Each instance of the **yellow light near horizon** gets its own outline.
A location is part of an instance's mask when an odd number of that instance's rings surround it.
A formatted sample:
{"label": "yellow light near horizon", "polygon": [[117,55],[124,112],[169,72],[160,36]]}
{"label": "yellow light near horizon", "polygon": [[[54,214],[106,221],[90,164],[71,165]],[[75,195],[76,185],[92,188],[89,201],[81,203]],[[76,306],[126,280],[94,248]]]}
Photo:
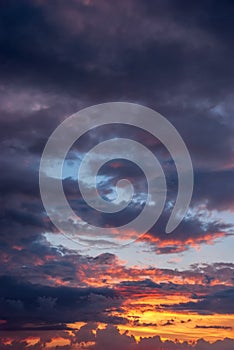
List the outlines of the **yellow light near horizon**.
{"label": "yellow light near horizon", "polygon": [[[208,341],[213,342],[219,339],[229,338],[233,337],[232,329],[234,329],[234,315],[222,315],[218,314],[210,315],[200,315],[192,313],[159,312],[155,311],[146,311],[141,313],[137,309],[135,313],[132,309],[128,316],[131,321],[131,315],[139,316],[137,325],[130,321],[128,324],[118,326],[121,333],[127,331],[129,335],[133,335],[137,340],[140,337],[148,337],[159,336],[164,340],[170,340],[174,341],[176,338],[182,341],[196,341],[202,338]],[[211,328],[219,326],[220,328]],[[201,328],[197,328],[198,324]],[[204,328],[209,326],[210,328]]]}

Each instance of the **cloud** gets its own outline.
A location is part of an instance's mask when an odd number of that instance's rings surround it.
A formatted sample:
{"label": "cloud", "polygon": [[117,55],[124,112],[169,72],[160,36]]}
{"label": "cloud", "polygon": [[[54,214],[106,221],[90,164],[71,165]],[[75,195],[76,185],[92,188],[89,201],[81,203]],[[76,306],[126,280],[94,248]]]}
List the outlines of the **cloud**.
{"label": "cloud", "polygon": [[[203,296],[198,296],[194,299],[198,299],[196,301],[192,301],[185,303],[180,303],[176,305],[168,306],[174,310],[181,310],[194,311],[199,313],[210,314],[214,313],[214,311],[221,314],[234,314],[233,302],[234,292],[233,288],[228,288],[228,289],[211,293],[211,294]],[[164,305],[167,309],[169,307]]]}
{"label": "cloud", "polygon": [[121,306],[121,301],[118,297],[115,291],[107,288],[83,288],[53,287],[34,285],[27,282],[20,282],[11,277],[7,277],[1,276],[0,300],[1,308],[1,317],[8,322],[1,325],[2,329],[24,329],[24,325],[28,323],[33,323],[36,325],[48,325],[69,323],[81,321],[96,321],[108,323],[125,323],[124,318],[117,317],[109,315],[110,310]]}
{"label": "cloud", "polygon": [[[113,325],[126,323],[123,305],[134,299],[138,308],[156,307],[149,304],[138,306],[147,295],[151,296],[160,309],[207,314],[233,313],[233,264],[223,263],[197,265],[183,270],[127,265],[109,252],[93,258],[60,246],[52,246],[44,236],[52,232],[61,238],[45,213],[39,194],[38,172],[41,153],[49,136],[59,123],[69,115],[84,107],[108,101],[130,101],[149,106],[166,116],[178,130],[187,145],[192,158],[195,174],[194,194],[188,215],[172,236],[165,235],[165,227],[177,190],[176,169],[170,156],[164,147],[150,135],[135,128],[113,127],[92,130],[74,145],[67,159],[71,172],[63,181],[66,194],[75,211],[84,219],[106,226],[115,226],[132,218],[140,211],[147,192],[144,175],[132,164],[121,161],[109,163],[101,169],[100,193],[107,197],[113,196],[116,181],[123,177],[130,179],[136,192],[133,203],[122,213],[109,216],[92,211],[82,200],[74,175],[83,156],[91,147],[110,137],[127,136],[146,145],[159,159],[166,174],[168,185],[167,206],[157,224],[141,240],[148,251],[163,255],[188,252],[190,248],[212,243],[230,236],[233,228],[224,214],[233,211],[233,78],[231,73],[233,68],[233,1],[216,2],[156,1],[120,0],[113,6],[109,1],[73,0],[66,2],[59,0],[47,2],[42,0],[2,0],[0,4],[0,65],[1,69],[0,88],[0,191],[2,198],[0,203],[1,225],[0,248],[1,277],[0,292],[1,316],[8,322],[0,324],[1,329],[41,331],[58,331],[64,338],[71,329],[66,323],[81,321],[90,321],[73,336],[73,341],[94,342],[90,348],[100,349],[108,345],[124,349],[153,349],[162,346],[167,349],[224,350],[233,349],[233,341],[228,339],[212,344],[200,339],[195,345],[164,342],[159,338],[140,339],[138,344],[128,333],[121,334]],[[40,349],[43,343],[31,345],[15,336],[15,341],[1,345],[3,349]],[[161,322],[146,322],[136,319],[135,323],[148,328]],[[172,298],[172,305],[157,303],[162,296]],[[95,331],[96,322],[108,322],[109,327]],[[213,330],[223,330],[230,326],[214,325]],[[223,216],[222,220],[212,215],[214,211]],[[168,320],[165,329],[173,327]],[[70,344],[59,347],[69,350]],[[90,234],[96,238],[97,230]]]}
{"label": "cloud", "polygon": [[[1,3],[1,32],[7,33],[0,38],[1,48],[1,63],[4,68],[1,80],[1,134],[3,151],[1,157],[0,192],[8,198],[6,213],[12,223],[19,224],[19,214],[27,216],[25,212],[16,213],[14,201],[28,203],[28,208],[36,197],[39,201],[38,168],[41,153],[48,137],[61,120],[78,109],[94,103],[112,100],[137,101],[157,109],[177,127],[189,148],[195,168],[195,183],[192,207],[204,204],[208,210],[231,210],[233,206],[232,155],[232,141],[233,127],[230,116],[233,111],[228,68],[232,66],[232,47],[225,28],[219,28],[213,20],[213,16],[225,16],[226,26],[231,29],[233,25],[229,14],[231,6],[228,2],[221,12],[218,5],[211,10],[209,5],[193,6],[184,8],[171,2],[164,4],[142,4],[138,1],[119,2],[114,9],[104,0],[97,5],[93,2],[72,1],[68,4],[58,1],[56,5],[40,1],[30,2],[26,0],[18,2],[11,0],[9,4]],[[106,195],[113,194],[115,180],[122,175],[131,179],[136,191],[136,203],[119,215],[100,215],[87,208],[81,198],[74,180],[67,178],[64,182],[66,193],[75,210],[85,219],[103,225],[121,223],[134,217],[142,208],[139,204],[145,197],[146,188],[143,177],[136,168],[129,164],[124,167],[113,168],[107,166],[103,172],[107,179],[99,187]],[[164,217],[145,239],[157,254],[169,254],[185,251],[191,246],[209,243],[226,236],[226,232],[230,227],[224,223],[210,222],[206,229],[197,217],[183,223],[176,232],[177,239],[167,242],[164,235],[167,212]],[[145,144],[158,155],[168,173],[168,201],[174,201],[177,191],[177,181],[174,166],[168,166],[171,160],[160,143],[142,131],[120,128],[114,129],[109,127],[89,133],[74,147],[72,157],[82,157],[89,147],[110,136],[127,135]],[[185,14],[191,18],[191,27],[184,19]],[[14,18],[15,28],[9,25]],[[220,89],[213,89],[220,82]],[[204,20],[199,19],[201,10]],[[28,213],[28,222],[33,218]],[[96,45],[101,39],[102,45]]]}
{"label": "cloud", "polygon": [[232,330],[232,327],[230,326],[219,326],[215,325],[211,326],[206,326],[196,325],[196,328],[201,329],[219,329]]}
{"label": "cloud", "polygon": [[[53,350],[69,350],[74,349],[75,346],[79,348],[84,348],[89,350],[93,349],[97,350],[109,347],[113,348],[114,350],[120,348],[124,350],[153,350],[163,348],[167,350],[218,350],[221,348],[224,350],[233,350],[233,340],[228,338],[212,343],[210,343],[200,338],[197,342],[188,343],[188,342],[179,343],[178,341],[162,341],[160,337],[158,336],[146,338],[140,338],[139,342],[137,343],[134,337],[129,335],[126,333],[120,334],[119,330],[114,326],[110,325],[103,329],[99,329],[91,324],[87,324],[78,331],[71,335],[64,333],[58,333],[55,338],[39,336],[38,342],[34,345],[29,344],[30,339],[18,339],[12,342],[10,338],[3,338],[3,344],[1,344],[3,350],[25,349],[36,350],[41,350],[48,344],[54,342],[56,345],[56,338],[61,340],[69,342],[67,345],[50,347]],[[5,339],[9,341],[4,344]],[[93,334],[92,331],[96,331]]]}

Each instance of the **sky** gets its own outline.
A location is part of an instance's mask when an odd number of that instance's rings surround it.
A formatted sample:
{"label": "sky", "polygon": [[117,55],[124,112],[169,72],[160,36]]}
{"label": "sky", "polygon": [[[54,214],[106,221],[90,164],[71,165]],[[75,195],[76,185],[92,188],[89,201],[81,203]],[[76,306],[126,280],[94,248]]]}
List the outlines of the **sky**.
{"label": "sky", "polygon": [[[234,164],[233,141],[234,85],[233,64],[234,4],[232,0],[187,1],[183,0],[68,0],[1,0],[0,9],[0,253],[0,350],[7,350],[120,350],[234,350],[234,263],[233,258],[234,212]],[[62,180],[66,198],[84,228],[80,237],[71,234],[64,235],[53,224],[42,203],[39,185],[39,168],[43,150],[52,132],[71,115],[87,107],[108,102],[126,102],[138,104],[153,109],[165,117],[177,130],[186,144],[192,160],[194,175],[193,195],[185,217],[172,233],[164,234],[178,191],[178,175],[171,155],[160,141],[144,130],[120,124],[97,127],[84,134],[73,144],[64,161]],[[100,195],[110,202],[116,198],[116,183],[124,178],[131,182],[134,193],[131,203],[119,213],[104,214],[89,207],[82,196],[78,182],[78,170],[87,152],[104,140],[129,138],[142,144],[151,151],[161,164],[167,181],[167,194],[165,206],[159,220],[143,235],[129,230],[118,246],[112,245],[105,247],[100,239],[100,227],[110,228],[109,237],[116,237],[120,226],[139,215],[145,203],[147,195],[147,183],[144,173],[132,162],[121,158],[109,161],[100,168],[97,185]],[[58,181],[54,168],[57,160],[53,159],[45,174],[47,178]],[[91,187],[88,174],[82,181],[87,190]],[[85,230],[86,223],[96,225],[97,229]],[[152,202],[151,211],[153,216],[156,208]]]}

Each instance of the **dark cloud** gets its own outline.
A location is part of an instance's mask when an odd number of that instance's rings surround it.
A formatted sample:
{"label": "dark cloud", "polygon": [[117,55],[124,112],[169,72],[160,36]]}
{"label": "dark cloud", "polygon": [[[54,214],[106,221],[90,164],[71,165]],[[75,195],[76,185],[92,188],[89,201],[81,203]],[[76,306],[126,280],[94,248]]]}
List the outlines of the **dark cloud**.
{"label": "dark cloud", "polygon": [[180,303],[176,305],[173,305],[173,309],[176,310],[188,310],[206,314],[218,313],[223,314],[233,314],[234,311],[233,306],[234,291],[233,288],[229,288],[224,290],[212,293],[203,297],[196,296],[195,299],[198,299],[197,300],[193,302],[193,301],[186,303]]}
{"label": "dark cloud", "polygon": [[27,282],[18,281],[12,277],[0,276],[1,283],[0,292],[1,314],[2,319],[8,321],[0,326],[4,329],[17,329],[24,329],[24,324],[33,323],[36,325],[47,325],[60,324],[82,321],[97,321],[107,323],[125,323],[124,318],[108,316],[107,310],[113,309],[120,306],[122,301],[118,296],[115,291],[105,288],[82,288],[56,287],[50,287],[39,285],[34,285]]}
{"label": "dark cloud", "polygon": [[228,210],[233,210],[234,205],[233,198],[232,194],[234,190],[232,180],[234,176],[233,170],[229,170],[217,171],[211,171],[203,172],[196,174],[195,181],[194,203],[197,204],[200,202],[206,203],[207,209]]}
{"label": "dark cloud", "polygon": [[[196,171],[193,205],[206,204],[209,209],[230,209],[233,205],[232,194],[233,175],[230,169],[232,156],[232,129],[231,116],[233,112],[230,84],[232,61],[233,51],[228,31],[233,29],[230,13],[233,6],[229,1],[222,6],[209,4],[189,5],[169,1],[164,4],[158,2],[143,4],[138,1],[119,2],[114,8],[104,0],[97,4],[93,2],[72,1],[68,4],[58,1],[49,3],[38,1],[19,1],[1,2],[1,34],[0,38],[2,73],[1,135],[3,148],[0,192],[5,196],[20,194],[38,198],[38,169],[41,152],[48,137],[61,120],[78,109],[87,105],[112,99],[141,102],[159,110],[176,126],[189,147]],[[72,181],[67,178],[65,186],[73,200],[73,207],[87,220],[101,225],[122,224],[137,215],[143,206],[131,206],[120,215],[99,215],[86,207]],[[179,227],[176,235],[183,244],[185,235],[204,244],[217,233],[222,234],[228,227],[223,224],[211,222],[205,231],[198,219],[191,219]],[[135,199],[141,201],[146,189],[135,167],[128,164],[125,170],[107,167],[103,171],[109,179],[100,185],[100,190],[108,194],[112,193],[115,179],[123,174],[132,181],[140,195]],[[120,128],[119,133],[133,137],[155,151],[162,161],[167,162],[169,157],[152,138],[134,129],[130,132]],[[116,129],[106,128],[100,132],[96,131],[83,138],[80,143],[81,153],[105,137],[116,136]],[[169,199],[175,198],[178,180],[174,174],[168,178]],[[154,249],[159,253],[169,254],[181,250],[177,243]],[[165,218],[150,233],[164,239]],[[5,215],[11,214],[11,221],[20,219],[10,206]],[[225,17],[225,27],[217,24]],[[30,212],[25,220],[30,221]]]}
{"label": "dark cloud", "polygon": [[215,326],[217,325],[211,326],[206,326],[196,325],[196,328],[201,329],[219,329],[232,330],[232,327],[230,326]]}
{"label": "dark cloud", "polygon": [[[3,79],[25,84],[44,87],[62,92],[66,91],[76,96],[90,96],[94,102],[112,99],[128,99],[141,101],[146,103],[162,105],[175,99],[181,104],[188,104],[188,99],[196,104],[198,99],[208,101],[208,105],[219,102],[225,96],[230,93],[232,61],[233,53],[230,35],[233,29],[232,16],[233,5],[229,3],[222,4],[222,11],[218,5],[205,4],[199,1],[197,6],[177,3],[170,1],[164,4],[158,2],[143,4],[138,1],[120,1],[114,8],[106,1],[102,1],[97,4],[91,1],[88,5],[81,1],[72,1],[68,4],[61,1],[47,3],[36,1],[32,2],[25,0],[18,2],[13,0],[9,2],[2,1],[1,6],[1,61],[4,68]],[[224,25],[218,25],[225,18]]]}

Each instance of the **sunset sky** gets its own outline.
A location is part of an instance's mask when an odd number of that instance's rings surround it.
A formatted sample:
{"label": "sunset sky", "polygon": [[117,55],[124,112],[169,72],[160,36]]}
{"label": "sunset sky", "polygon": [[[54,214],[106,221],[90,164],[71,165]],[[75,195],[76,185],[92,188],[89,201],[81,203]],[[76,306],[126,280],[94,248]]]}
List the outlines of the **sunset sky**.
{"label": "sunset sky", "polygon": [[[234,344],[234,152],[234,99],[234,42],[234,2],[230,0],[118,0],[0,0],[0,208],[0,350],[234,350]],[[146,131],[120,124],[94,128],[75,142],[67,155],[63,169],[63,186],[68,202],[84,226],[83,244],[74,236],[64,235],[52,224],[42,203],[39,186],[39,168],[42,153],[48,139],[57,126],[69,116],[84,108],[94,105],[113,101],[137,103],[157,111],[170,121],[178,131],[188,148],[194,168],[194,188],[191,203],[184,219],[172,233],[166,234],[165,229],[178,192],[178,177],[173,159],[163,144]],[[91,209],[82,197],[77,177],[79,167],[86,153],[102,141],[120,137],[132,139],[146,146],[158,159],[166,175],[167,187],[167,200],[159,221],[146,233],[138,237],[137,232],[127,231],[121,246],[102,246],[99,228],[85,233],[85,222],[110,229],[110,237],[118,237],[118,227],[135,218],[143,208],[147,195],[147,186],[144,173],[132,162],[120,158],[107,162],[100,170],[98,178],[98,191],[108,202],[116,198],[115,186],[118,180],[125,178],[132,183],[135,192],[132,202],[120,213],[106,214]],[[45,174],[57,182],[53,164]],[[86,187],[90,186],[88,176],[83,180]],[[152,216],[156,209],[152,203]]]}

